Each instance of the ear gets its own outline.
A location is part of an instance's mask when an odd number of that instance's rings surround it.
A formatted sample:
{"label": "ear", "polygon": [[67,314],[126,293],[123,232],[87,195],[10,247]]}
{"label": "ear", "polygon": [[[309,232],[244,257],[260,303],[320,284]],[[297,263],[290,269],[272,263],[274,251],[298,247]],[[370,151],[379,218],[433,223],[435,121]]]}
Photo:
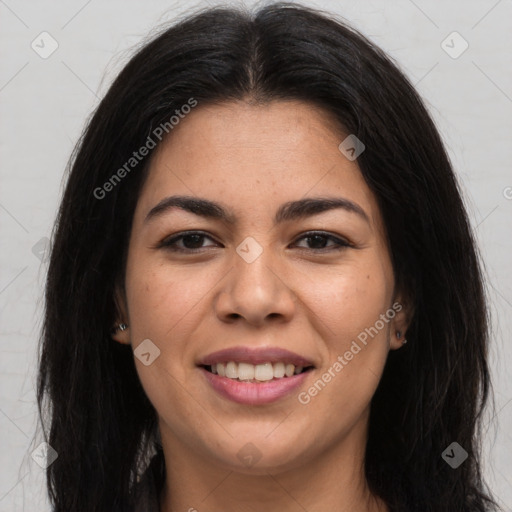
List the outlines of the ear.
{"label": "ear", "polygon": [[[120,343],[128,345],[131,344],[130,326],[125,294],[121,290],[119,286],[116,286],[114,296],[114,300],[116,307],[117,315],[115,324],[112,327],[111,338]],[[125,328],[120,328],[121,324],[127,327]]]}
{"label": "ear", "polygon": [[407,332],[414,313],[413,303],[410,297],[405,294],[398,294],[392,304],[391,310],[395,312],[395,316],[391,322],[390,333],[390,350],[396,350],[402,347],[407,339]]}

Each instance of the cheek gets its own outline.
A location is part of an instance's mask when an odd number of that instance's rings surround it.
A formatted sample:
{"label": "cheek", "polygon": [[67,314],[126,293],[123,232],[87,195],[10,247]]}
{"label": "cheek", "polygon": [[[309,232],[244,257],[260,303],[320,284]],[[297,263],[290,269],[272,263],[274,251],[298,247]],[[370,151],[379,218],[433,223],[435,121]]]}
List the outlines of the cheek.
{"label": "cheek", "polygon": [[144,340],[148,339],[158,347],[159,354],[148,367],[135,358],[138,376],[148,398],[160,414],[165,414],[169,411],[181,411],[180,415],[165,420],[175,428],[183,430],[183,436],[190,427],[183,418],[190,418],[197,414],[196,405],[197,401],[190,400],[190,395],[196,396],[198,392],[194,387],[194,383],[188,383],[186,378],[190,369],[193,345],[188,343],[198,325],[197,313],[200,309],[200,301],[210,287],[206,279],[197,279],[198,271],[195,271],[196,279],[192,278],[191,273],[178,272],[168,265],[163,264],[151,265],[137,262],[137,266],[128,267],[126,280],[127,296],[131,322],[133,326],[132,334],[132,342],[135,347]]}
{"label": "cheek", "polygon": [[[126,288],[131,327],[132,344],[135,350],[145,340],[150,340],[157,348],[152,348],[157,355],[151,365],[146,366],[136,358],[135,361],[140,380],[148,396],[153,403],[161,398],[167,400],[163,396],[165,389],[174,391],[168,396],[176,396],[175,382],[184,380],[185,373],[190,365],[190,348],[186,342],[194,328],[194,306],[204,292],[200,282],[188,279],[186,275],[172,270],[169,265],[155,264],[148,261],[141,260],[127,268]],[[162,386],[161,382],[167,382],[166,386]]]}
{"label": "cheek", "polygon": [[307,396],[303,396],[304,401],[311,400],[310,406],[319,414],[333,410],[343,411],[344,416],[349,423],[356,419],[368,405],[377,387],[388,353],[388,334],[393,313],[387,315],[392,292],[392,277],[385,266],[377,259],[363,263],[362,258],[358,264],[351,265],[317,282],[314,288],[309,288],[308,303],[323,329],[326,352],[323,368],[310,388],[306,390]]}
{"label": "cheek", "polygon": [[313,281],[309,277],[307,282],[303,281],[301,285],[301,293],[310,308],[327,328],[327,336],[334,342],[343,343],[349,339],[354,339],[361,331],[373,325],[388,308],[392,290],[392,282],[380,264],[366,264],[361,261],[356,264],[348,264],[334,271],[317,275]]}
{"label": "cheek", "polygon": [[194,317],[194,306],[206,295],[209,289],[208,280],[198,270],[178,271],[165,264],[160,264],[156,266],[138,266],[136,271],[127,274],[127,293],[131,320],[135,327],[140,330],[139,334],[149,337],[153,336],[164,343],[174,328],[187,322],[189,317]]}

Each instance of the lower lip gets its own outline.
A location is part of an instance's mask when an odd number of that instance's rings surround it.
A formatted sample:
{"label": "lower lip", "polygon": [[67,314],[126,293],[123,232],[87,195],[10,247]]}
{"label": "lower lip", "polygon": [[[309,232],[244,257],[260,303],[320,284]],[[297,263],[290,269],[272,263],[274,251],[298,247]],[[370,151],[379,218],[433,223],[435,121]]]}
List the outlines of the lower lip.
{"label": "lower lip", "polygon": [[274,402],[284,397],[300,387],[308,376],[311,370],[292,376],[259,383],[245,382],[219,376],[208,371],[204,367],[199,367],[208,382],[217,393],[226,398],[238,403],[250,405],[259,405]]}

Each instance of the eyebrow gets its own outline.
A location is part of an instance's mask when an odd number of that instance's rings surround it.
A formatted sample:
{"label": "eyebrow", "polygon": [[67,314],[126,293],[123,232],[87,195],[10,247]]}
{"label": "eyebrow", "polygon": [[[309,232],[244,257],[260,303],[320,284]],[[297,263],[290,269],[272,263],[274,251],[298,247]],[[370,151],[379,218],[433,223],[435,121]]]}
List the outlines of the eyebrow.
{"label": "eyebrow", "polygon": [[[285,203],[279,207],[274,219],[274,224],[300,219],[334,209],[341,209],[357,215],[368,223],[370,223],[368,216],[361,206],[350,200],[340,197],[319,197],[315,198],[305,198]],[[167,197],[162,200],[147,213],[144,223],[156,218],[173,209],[177,208],[204,217],[222,221],[229,225],[236,225],[236,216],[218,203],[207,199],[190,196],[175,195]]]}

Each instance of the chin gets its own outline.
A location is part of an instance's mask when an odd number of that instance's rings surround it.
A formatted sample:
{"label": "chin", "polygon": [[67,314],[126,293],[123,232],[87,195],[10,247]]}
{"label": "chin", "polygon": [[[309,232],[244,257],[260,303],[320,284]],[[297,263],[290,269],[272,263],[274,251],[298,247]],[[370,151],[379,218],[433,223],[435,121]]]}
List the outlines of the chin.
{"label": "chin", "polygon": [[258,437],[242,436],[230,440],[228,446],[222,445],[222,451],[211,452],[212,459],[216,459],[216,463],[228,470],[244,474],[259,475],[277,474],[297,467],[299,462],[303,465],[306,456],[304,452],[304,436],[291,437],[287,436],[270,436],[266,438],[261,433]]}

